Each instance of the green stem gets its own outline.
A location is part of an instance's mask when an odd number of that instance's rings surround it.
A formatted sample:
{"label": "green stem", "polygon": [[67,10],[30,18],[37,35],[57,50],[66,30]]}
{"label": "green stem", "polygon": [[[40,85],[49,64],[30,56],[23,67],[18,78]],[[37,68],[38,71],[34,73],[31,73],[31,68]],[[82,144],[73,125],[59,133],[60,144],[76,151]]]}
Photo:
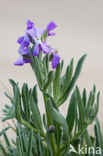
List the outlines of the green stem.
{"label": "green stem", "polygon": [[61,131],[59,126],[58,123],[56,129],[57,127],[57,155],[59,155],[60,149],[60,137],[61,133],[60,135]]}
{"label": "green stem", "polygon": [[[47,128],[49,128],[49,126],[53,124],[52,121],[52,119],[48,111],[46,106],[47,102],[47,99],[45,95],[43,94],[45,106],[46,115],[47,119]],[[53,133],[49,135],[51,136],[50,137],[51,147],[53,152],[53,156],[56,156],[55,149],[55,140],[54,133]]]}
{"label": "green stem", "polygon": [[[37,58],[33,58],[32,53],[31,51],[31,55],[32,61],[31,66],[35,73],[38,84],[40,89],[43,94],[45,106],[46,115],[47,119],[47,128],[49,128],[49,126],[53,124],[52,121],[52,119],[48,111],[46,106],[47,102],[47,98],[43,92],[42,85],[43,87],[43,78],[41,72],[40,65]],[[53,132],[51,135],[50,133],[50,137],[51,147],[53,152],[53,156],[56,156],[55,151],[55,138]],[[29,125],[26,123],[28,127],[30,127],[30,130],[32,128],[33,129],[31,126],[32,125]],[[38,131],[39,130],[34,129],[35,134],[36,133],[38,133]],[[43,134],[41,134],[41,135],[45,135]],[[40,130],[39,132],[40,133]]]}
{"label": "green stem", "polygon": [[43,93],[45,107],[46,114],[47,120],[47,128],[50,128],[48,127],[52,124],[52,120],[50,115],[48,111],[46,106],[47,102],[47,99],[45,95]]}

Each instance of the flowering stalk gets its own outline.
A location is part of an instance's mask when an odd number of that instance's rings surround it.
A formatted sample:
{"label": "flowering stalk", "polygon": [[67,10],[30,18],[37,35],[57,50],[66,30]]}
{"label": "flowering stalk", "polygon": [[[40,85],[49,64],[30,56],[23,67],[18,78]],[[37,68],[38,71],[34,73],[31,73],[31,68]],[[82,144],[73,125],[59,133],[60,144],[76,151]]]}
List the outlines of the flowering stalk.
{"label": "flowering stalk", "polygon": [[55,50],[48,45],[47,44],[47,38],[48,36],[52,36],[56,34],[52,32],[50,32],[58,26],[53,22],[51,22],[47,25],[46,29],[35,28],[35,24],[29,20],[27,22],[27,28],[25,32],[25,35],[19,38],[18,39],[17,41],[20,45],[20,49],[19,47],[18,51],[20,55],[19,59],[13,64],[18,65],[24,65],[24,63],[28,63],[32,62],[32,60],[30,56],[30,50],[29,50],[32,43],[32,54],[34,57],[39,55],[40,51],[42,51],[46,56],[49,53],[51,53],[53,58],[52,59],[52,68],[56,68],[56,67],[58,64],[60,60],[60,58],[58,54],[57,54]]}

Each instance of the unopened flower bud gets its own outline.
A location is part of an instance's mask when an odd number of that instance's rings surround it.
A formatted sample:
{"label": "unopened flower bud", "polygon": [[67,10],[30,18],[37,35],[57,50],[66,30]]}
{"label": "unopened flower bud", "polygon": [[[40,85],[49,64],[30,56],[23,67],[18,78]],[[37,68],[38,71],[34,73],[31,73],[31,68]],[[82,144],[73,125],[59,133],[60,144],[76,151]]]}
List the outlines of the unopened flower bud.
{"label": "unopened flower bud", "polygon": [[51,133],[55,131],[55,129],[54,125],[51,125],[48,130],[49,132],[50,133]]}

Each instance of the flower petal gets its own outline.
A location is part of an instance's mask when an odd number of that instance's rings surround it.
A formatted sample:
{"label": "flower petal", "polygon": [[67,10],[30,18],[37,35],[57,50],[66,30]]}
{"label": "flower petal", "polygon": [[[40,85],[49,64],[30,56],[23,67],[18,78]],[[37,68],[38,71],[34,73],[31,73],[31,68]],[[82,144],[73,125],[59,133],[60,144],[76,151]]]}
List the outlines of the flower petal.
{"label": "flower petal", "polygon": [[48,36],[55,36],[56,33],[54,32],[48,32]]}
{"label": "flower petal", "polygon": [[20,44],[24,44],[27,48],[30,43],[30,40],[28,36],[27,35],[26,33],[24,36],[18,38],[17,42]]}
{"label": "flower petal", "polygon": [[27,30],[30,29],[34,28],[34,23],[29,20],[28,20],[26,24],[27,24]]}
{"label": "flower petal", "polygon": [[47,26],[47,30],[50,31],[56,28],[57,26],[52,20]]}
{"label": "flower petal", "polygon": [[40,45],[36,44],[33,50],[33,56],[38,56],[39,54],[39,46]]}
{"label": "flower petal", "polygon": [[40,39],[43,34],[45,31],[45,30],[39,28],[35,28],[36,34],[36,38],[39,38]]}
{"label": "flower petal", "polygon": [[18,50],[19,54],[22,55],[30,55],[30,53],[28,47],[25,47],[24,43],[23,45],[22,43]]}
{"label": "flower petal", "polygon": [[28,47],[30,43],[30,40],[27,34],[24,36],[24,41],[23,42],[26,47]]}
{"label": "flower petal", "polygon": [[20,37],[19,37],[17,41],[20,45],[24,40],[24,36]]}
{"label": "flower petal", "polygon": [[59,63],[60,59],[59,55],[57,53],[53,53],[52,66],[53,69],[55,69]]}
{"label": "flower petal", "polygon": [[32,28],[33,29],[30,29],[26,30],[26,34],[28,35],[34,39],[36,38],[36,30]]}
{"label": "flower petal", "polygon": [[40,49],[46,54],[48,54],[49,53],[49,49],[45,44],[41,42],[40,45]]}
{"label": "flower petal", "polygon": [[31,63],[31,59],[29,58],[23,58],[24,63]]}
{"label": "flower petal", "polygon": [[15,62],[14,61],[14,65],[22,66],[24,64],[23,57],[24,56],[20,56],[18,60]]}

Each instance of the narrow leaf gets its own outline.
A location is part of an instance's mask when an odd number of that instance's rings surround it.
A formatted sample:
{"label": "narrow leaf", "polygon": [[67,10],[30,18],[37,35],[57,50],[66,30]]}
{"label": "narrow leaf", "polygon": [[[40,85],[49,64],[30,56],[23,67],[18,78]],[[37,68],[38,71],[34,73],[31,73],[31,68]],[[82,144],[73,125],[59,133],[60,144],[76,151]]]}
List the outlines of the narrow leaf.
{"label": "narrow leaf", "polygon": [[29,137],[28,152],[27,156],[32,156],[32,143],[33,139],[32,141],[33,132],[31,130]]}
{"label": "narrow leaf", "polygon": [[40,113],[39,113],[36,105],[33,99],[33,97],[31,92],[30,90],[29,97],[30,102],[30,106],[32,113],[33,120],[35,127],[36,125],[36,128],[41,130],[42,131],[43,130],[42,125]]}
{"label": "narrow leaf", "polygon": [[50,85],[54,78],[54,71],[50,71],[48,74],[48,79],[46,83],[45,82],[43,89],[44,87],[45,92],[46,91],[49,85]]}
{"label": "narrow leaf", "polygon": [[102,147],[103,146],[103,142],[102,137],[100,125],[97,117],[95,120],[95,127],[93,128],[95,128],[96,142],[96,147]]}
{"label": "narrow leaf", "polygon": [[76,68],[74,75],[72,79],[69,87],[66,92],[64,96],[63,96],[58,100],[57,105],[59,106],[63,103],[64,103],[66,99],[67,99],[69,95],[77,80],[82,68],[82,66],[84,62],[86,55],[83,55],[78,62]]}
{"label": "narrow leaf", "polygon": [[71,133],[73,128],[76,115],[77,103],[76,95],[75,92],[74,92],[71,97],[68,109],[67,113],[67,117],[66,118],[68,126],[69,132],[70,133]]}
{"label": "narrow leaf", "polygon": [[21,119],[21,115],[20,102],[20,94],[18,86],[16,84],[15,89],[15,110],[16,118],[20,123]]}
{"label": "narrow leaf", "polygon": [[65,93],[69,87],[72,77],[73,69],[73,58],[70,63],[70,66],[67,66],[65,77],[64,82],[63,91],[64,96],[65,94]]}
{"label": "narrow leaf", "polygon": [[62,65],[58,64],[57,68],[56,68],[54,80],[53,85],[53,95],[56,102],[57,100],[59,95],[60,87],[60,80],[61,70],[61,66]]}
{"label": "narrow leaf", "polygon": [[2,131],[5,141],[6,145],[10,147],[10,145],[11,147],[10,142],[7,135],[6,134],[5,130]]}
{"label": "narrow leaf", "polygon": [[83,104],[80,93],[79,89],[76,85],[76,91],[78,104],[79,116],[79,121],[80,123],[79,128],[82,129],[83,129],[85,117],[84,105]]}
{"label": "narrow leaf", "polygon": [[58,124],[62,127],[63,131],[63,137],[65,141],[65,144],[68,144],[69,142],[69,136],[68,127],[67,123],[65,119],[60,112],[59,112],[55,109],[51,103],[50,99],[49,99],[47,104],[47,108],[52,118],[58,123],[60,123]]}

